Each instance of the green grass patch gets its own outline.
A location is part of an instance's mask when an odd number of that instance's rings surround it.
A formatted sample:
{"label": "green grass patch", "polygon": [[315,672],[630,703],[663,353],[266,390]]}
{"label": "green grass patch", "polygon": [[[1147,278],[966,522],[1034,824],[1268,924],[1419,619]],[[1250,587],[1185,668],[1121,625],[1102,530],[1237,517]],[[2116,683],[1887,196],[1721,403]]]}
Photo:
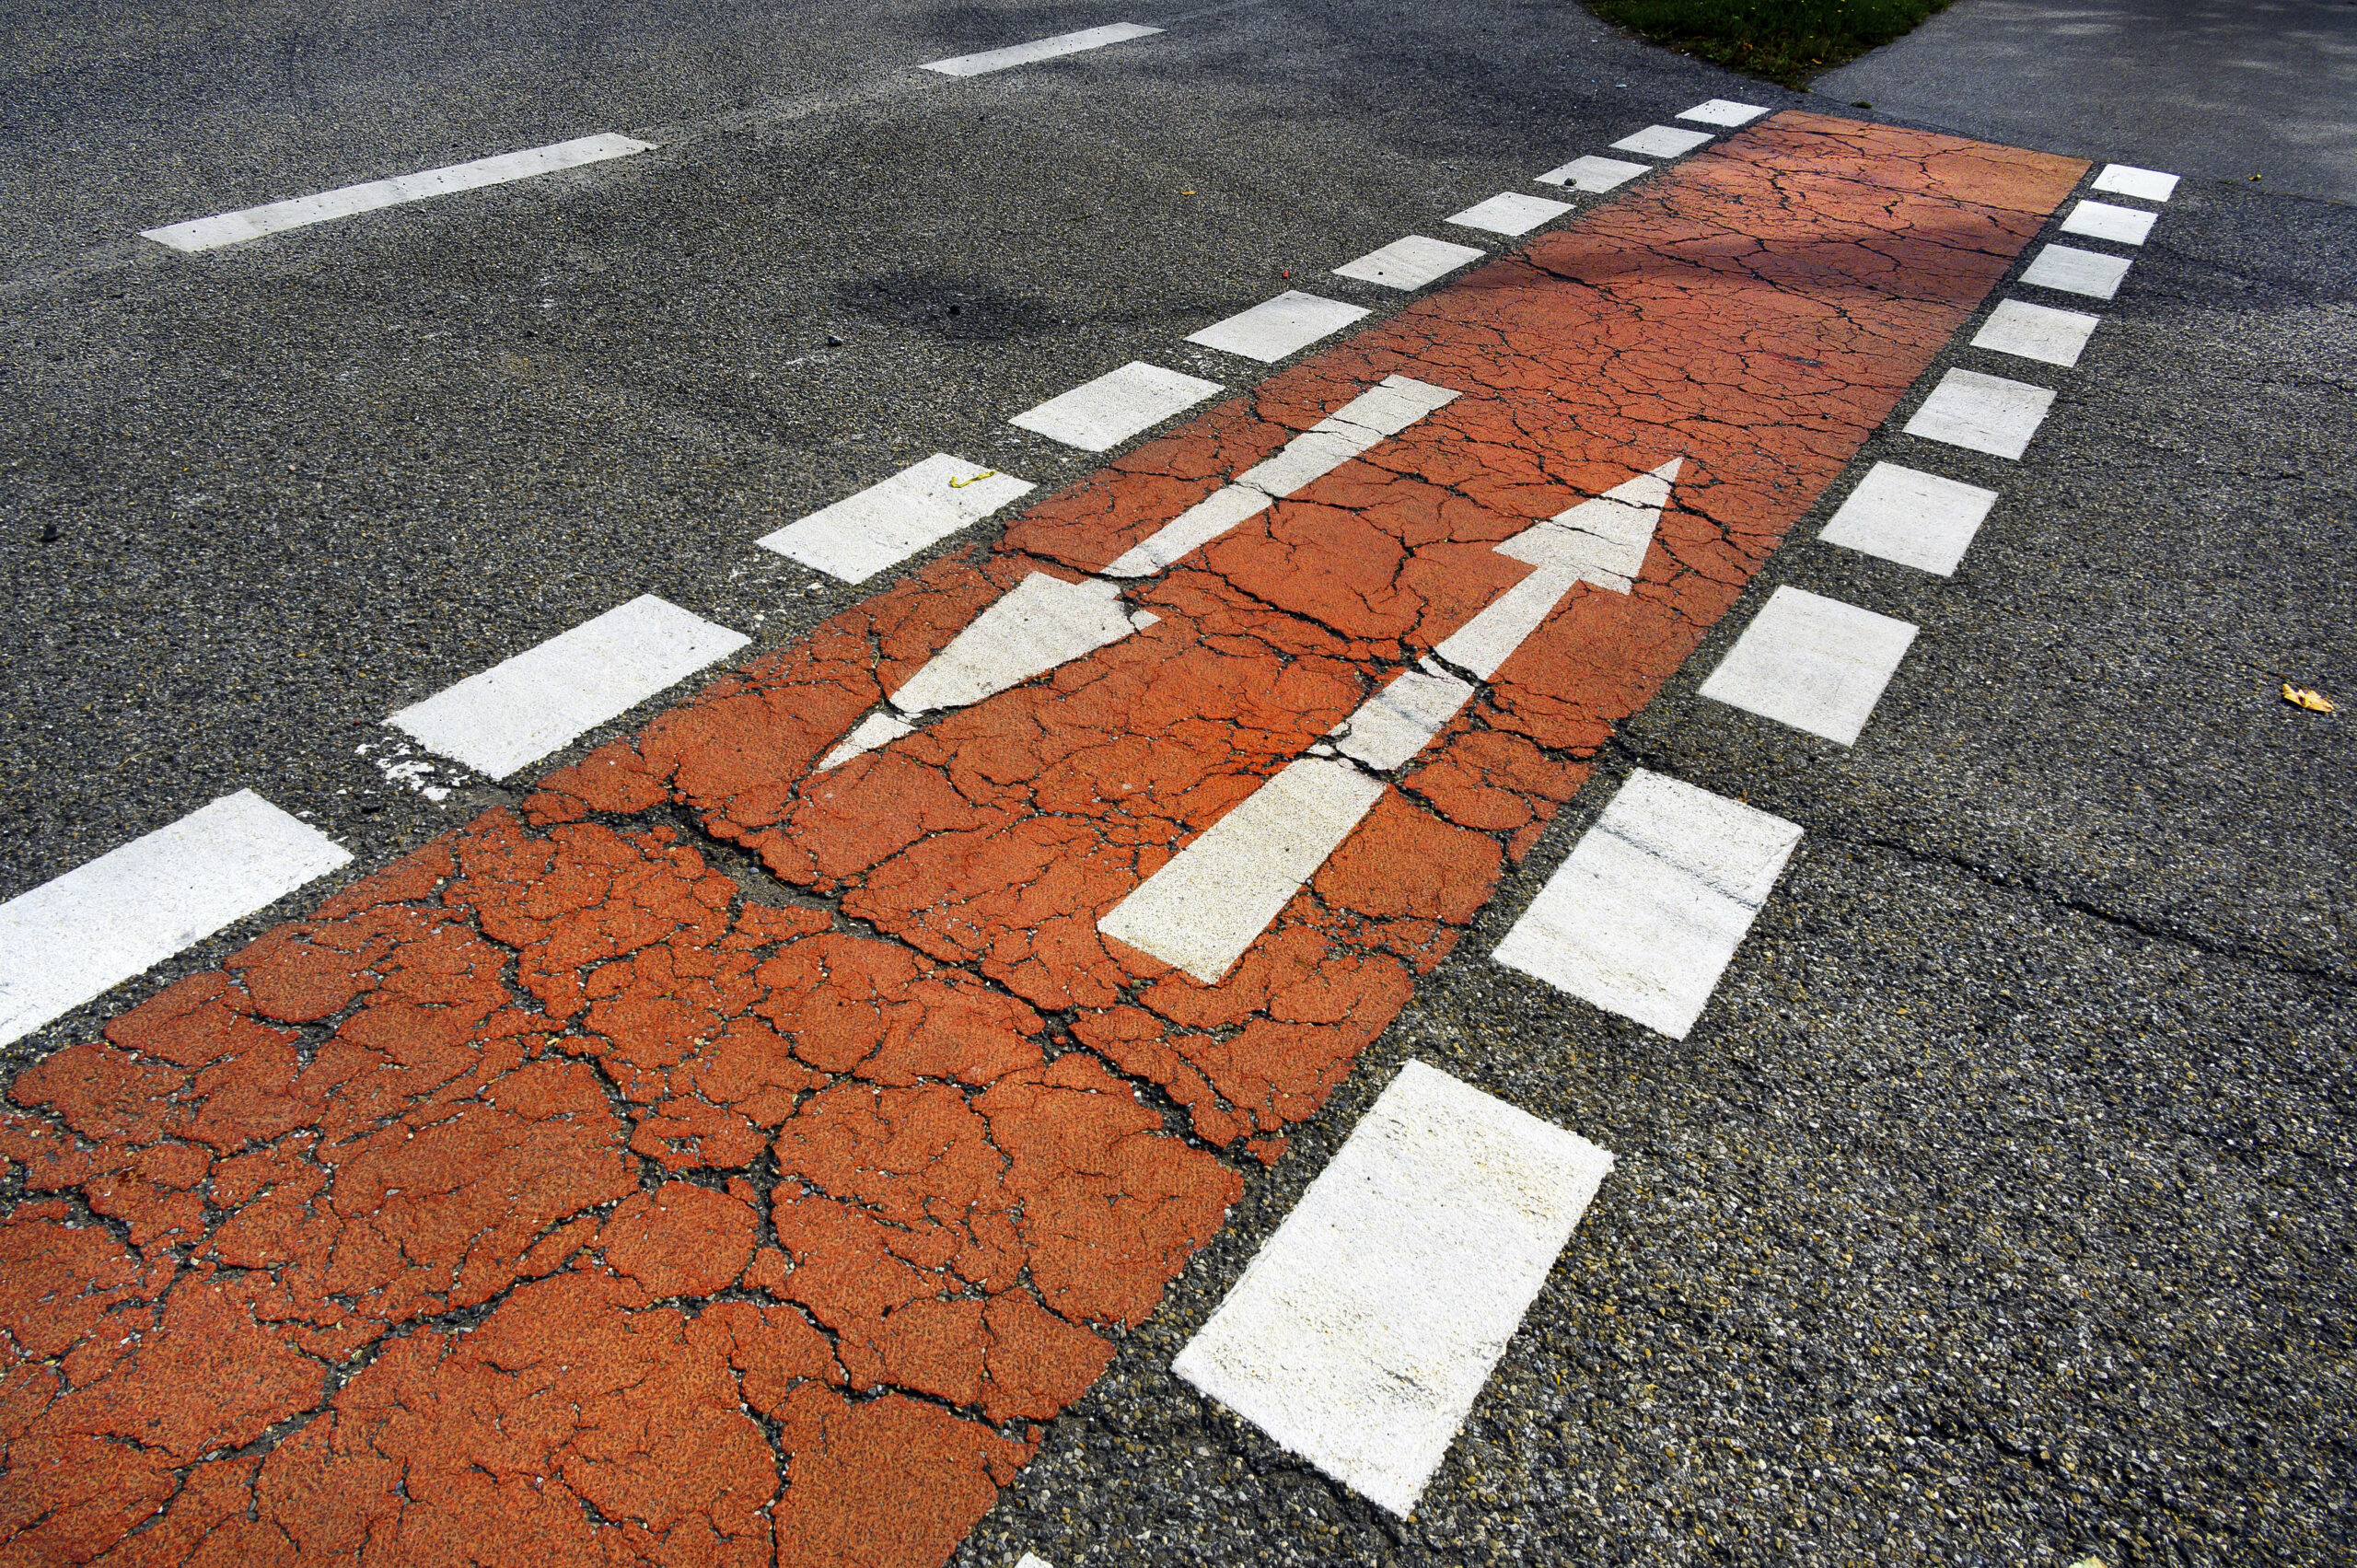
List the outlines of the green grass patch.
{"label": "green grass patch", "polygon": [[1797,88],[1811,77],[1906,34],[1950,0],[1589,0],[1590,8],[1606,21],[1681,52]]}

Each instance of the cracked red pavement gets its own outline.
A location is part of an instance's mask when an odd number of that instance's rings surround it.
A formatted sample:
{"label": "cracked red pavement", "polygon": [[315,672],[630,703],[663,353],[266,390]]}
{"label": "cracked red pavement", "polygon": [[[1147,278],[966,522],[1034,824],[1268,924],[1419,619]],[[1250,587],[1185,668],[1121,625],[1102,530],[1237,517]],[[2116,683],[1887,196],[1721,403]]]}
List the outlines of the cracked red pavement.
{"label": "cracked red pavement", "polygon": [[[9,1205],[0,1226],[0,1563],[939,1563],[1240,1195],[1245,1170],[1319,1106],[1587,774],[1587,758],[1675,669],[2069,192],[2080,163],[1789,112],[1737,135],[1039,504],[991,547],[943,560],[546,782],[516,812],[492,811],[19,1075],[0,1129]],[[1686,465],[1632,594],[1577,588],[1215,987],[1099,936],[1096,921],[1190,840],[1526,570],[1491,547],[1538,518],[1677,457]],[[1137,589],[1153,628],[819,776],[812,761],[1026,573],[1091,571],[1387,374],[1456,389],[1458,400]]]}

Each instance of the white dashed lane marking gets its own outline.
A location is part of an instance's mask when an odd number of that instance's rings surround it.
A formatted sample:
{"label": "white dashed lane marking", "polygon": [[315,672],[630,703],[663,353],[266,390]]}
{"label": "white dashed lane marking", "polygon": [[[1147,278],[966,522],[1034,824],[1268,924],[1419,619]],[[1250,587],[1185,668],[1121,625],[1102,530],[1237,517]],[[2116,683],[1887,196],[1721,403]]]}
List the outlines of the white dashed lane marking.
{"label": "white dashed lane marking", "polygon": [[1997,492],[1880,460],[1844,502],[1817,537],[1823,541],[1941,575],[1953,575],[1997,497]]}
{"label": "white dashed lane marking", "polygon": [[1711,134],[1682,127],[1653,125],[1611,144],[1613,149],[1663,159],[1679,157],[1713,140]]}
{"label": "white dashed lane marking", "polygon": [[993,513],[1035,488],[1030,482],[946,454],[936,454],[884,481],[760,539],[759,545],[848,582],[859,583]]}
{"label": "white dashed lane marking", "polygon": [[1606,1150],[1418,1062],[1409,1061],[1268,1241],[1212,1317],[1173,1361],[1174,1372],[1327,1473],[1401,1518],[1413,1509],[1614,1161]]}
{"label": "white dashed lane marking", "polygon": [[1368,315],[1365,308],[1297,291],[1290,291],[1192,334],[1186,341],[1263,363],[1274,363]]}
{"label": "white dashed lane marking", "polygon": [[2042,248],[2020,279],[2025,284],[2105,300],[2114,299],[2132,263],[2127,259],[2049,242]]}
{"label": "white dashed lane marking", "polygon": [[2101,318],[2008,298],[2000,303],[1972,340],[1972,346],[2064,367],[2074,366]]}
{"label": "white dashed lane marking", "polygon": [[1135,360],[1011,418],[1012,424],[1086,451],[1102,452],[1225,389],[1220,384]]}
{"label": "white dashed lane marking", "polygon": [[1678,113],[1678,118],[1726,128],[1739,127],[1770,111],[1767,108],[1729,100],[1714,99]]}
{"label": "white dashed lane marking", "polygon": [[1690,1030],[1803,833],[1796,824],[1665,776],[1641,770],[1632,774],[1492,955],[1493,959],[1618,1015],[1682,1040]]}
{"label": "white dashed lane marking", "polygon": [[1578,157],[1558,168],[1535,177],[1536,181],[1596,193],[1607,192],[1632,179],[1651,172],[1653,166],[1590,155]]}
{"label": "white dashed lane marking", "polygon": [[2151,212],[2084,199],[2075,203],[2060,226],[2061,232],[2131,246],[2142,245],[2158,215]]}
{"label": "white dashed lane marking", "polygon": [[1164,29],[1141,24],[1122,23],[1079,30],[998,49],[924,63],[921,68],[953,76],[974,76],[1024,64],[1062,57],[1159,33]]}
{"label": "white dashed lane marking", "polygon": [[1446,221],[1462,226],[1506,236],[1519,236],[1572,210],[1570,203],[1504,192],[1451,215]]}
{"label": "white dashed lane marking", "polygon": [[527,179],[651,150],[654,145],[610,133],[328,192],[144,231],[142,236],[182,251],[194,252],[229,246],[273,234],[414,201]]}
{"label": "white dashed lane marking", "polygon": [[1335,274],[1400,290],[1419,289],[1488,254],[1482,250],[1412,234],[1333,270]]}
{"label": "white dashed lane marking", "polygon": [[2092,190],[2164,203],[2171,199],[2179,179],[2176,174],[2110,163],[2091,183]]}
{"label": "white dashed lane marking", "polygon": [[1918,632],[1914,624],[1784,585],[1779,587],[1723,661],[1700,688],[1701,695],[1846,746],[1854,744]]}
{"label": "white dashed lane marking", "polygon": [[642,596],[389,716],[387,722],[440,753],[493,778],[505,778],[691,675],[745,646],[750,639],[733,630],[709,622],[653,596]]}
{"label": "white dashed lane marking", "polygon": [[227,796],[0,905],[0,1045],[7,1044],[351,860],[347,851],[313,828],[248,790]]}
{"label": "white dashed lane marking", "polygon": [[2056,393],[2044,388],[1952,367],[1904,428],[1907,434],[2011,459],[2019,459],[2049,411]]}

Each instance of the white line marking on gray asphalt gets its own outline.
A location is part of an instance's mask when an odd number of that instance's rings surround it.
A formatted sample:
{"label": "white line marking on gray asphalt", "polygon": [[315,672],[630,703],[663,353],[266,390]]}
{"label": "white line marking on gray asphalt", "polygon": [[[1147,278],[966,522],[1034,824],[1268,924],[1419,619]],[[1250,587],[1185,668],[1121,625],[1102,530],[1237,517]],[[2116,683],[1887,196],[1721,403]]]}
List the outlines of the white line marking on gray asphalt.
{"label": "white line marking on gray asphalt", "polygon": [[2056,394],[2048,389],[1959,368],[1951,368],[1905,427],[1906,434],[2018,460],[2048,412]]}
{"label": "white line marking on gray asphalt", "polygon": [[2080,200],[2059,226],[2061,232],[2132,246],[2142,246],[2159,215],[2154,213],[2090,200]]}
{"label": "white line marking on gray asphalt", "polygon": [[1411,1514],[1614,1161],[1605,1149],[1411,1059],[1263,1246],[1225,1299],[1171,1364],[1177,1374],[1338,1481],[1403,1519]]}
{"label": "white line marking on gray asphalt", "polygon": [[1519,236],[1572,210],[1569,203],[1512,192],[1502,192],[1452,215],[1445,221],[1459,226],[1506,236]]}
{"label": "white line marking on gray asphalt", "polygon": [[1954,573],[1997,497],[1997,492],[1879,460],[1830,519],[1818,537],[1823,541],[1945,576]]}
{"label": "white line marking on gray asphalt", "polygon": [[521,180],[651,150],[654,145],[625,136],[607,134],[374,181],[143,231],[142,236],[184,252],[197,252],[244,242],[265,236],[401,203]]}
{"label": "white line marking on gray asphalt", "polygon": [[953,76],[973,76],[1023,64],[1066,56],[1162,32],[1160,28],[1131,23],[1120,23],[1084,29],[997,49],[925,63],[920,68]]}
{"label": "white line marking on gray asphalt", "polygon": [[0,1045],[7,1044],[351,860],[351,854],[326,836],[249,790],[239,790],[0,905]]}
{"label": "white line marking on gray asphalt", "polygon": [[1225,389],[1221,384],[1135,360],[1011,418],[1010,424],[1086,451],[1102,452]]}
{"label": "white line marking on gray asphalt", "polygon": [[627,602],[389,716],[388,723],[492,778],[504,778],[747,645],[750,639],[649,595]]}
{"label": "white line marking on gray asphalt", "polygon": [[2092,190],[2164,203],[2170,200],[2180,178],[2176,174],[2118,164],[2108,164],[2091,184]]}
{"label": "white line marking on gray asphalt", "polygon": [[1348,761],[1313,757],[1294,761],[1226,812],[1098,922],[1099,931],[1190,975],[1206,985],[1218,982],[1379,799],[1387,786]]}
{"label": "white line marking on gray asphalt", "polygon": [[1686,128],[1655,124],[1609,145],[1614,149],[1664,159],[1680,157],[1713,140],[1711,134]]}
{"label": "white line marking on gray asphalt", "polygon": [[1457,269],[1489,254],[1480,249],[1455,244],[1418,235],[1410,235],[1334,270],[1335,274],[1405,291],[1423,287]]}
{"label": "white line marking on gray asphalt", "polygon": [[1803,833],[1792,822],[1641,768],[1626,783],[1492,955],[1493,960],[1675,1039],[1687,1038]]}
{"label": "white line marking on gray asphalt", "polygon": [[1290,291],[1224,319],[1190,336],[1186,341],[1264,363],[1274,363],[1370,314],[1365,308],[1297,291]]}
{"label": "white line marking on gray asphalt", "polygon": [[2002,300],[1971,341],[1972,346],[2064,367],[2075,366],[2100,317],[2010,299]]}
{"label": "white line marking on gray asphalt", "polygon": [[1288,443],[1282,449],[1132,547],[1102,570],[1108,577],[1137,577],[1157,573],[1193,551],[1457,398],[1456,391],[1392,375]]}
{"label": "white line marking on gray asphalt", "polygon": [[1787,586],[1779,587],[1700,690],[1703,696],[1847,746],[1853,745],[1919,631],[1912,623]]}
{"label": "white line marking on gray asphalt", "polygon": [[1678,113],[1677,118],[1729,128],[1739,127],[1770,111],[1766,107],[1719,99],[1714,99]]}
{"label": "white line marking on gray asphalt", "polygon": [[784,527],[756,541],[762,547],[851,583],[861,582],[940,540],[983,518],[1034,488],[1030,482],[938,452],[889,478]]}
{"label": "white line marking on gray asphalt", "polygon": [[1607,192],[1636,177],[1652,172],[1654,166],[1589,156],[1584,156],[1533,178],[1536,181],[1596,193]]}
{"label": "white line marking on gray asphalt", "polygon": [[2106,300],[2112,299],[2131,267],[2131,260],[2050,242],[2042,249],[2020,279],[2025,284]]}
{"label": "white line marking on gray asphalt", "polygon": [[1052,1568],[1052,1565],[1035,1554],[1026,1551],[1014,1568]]}

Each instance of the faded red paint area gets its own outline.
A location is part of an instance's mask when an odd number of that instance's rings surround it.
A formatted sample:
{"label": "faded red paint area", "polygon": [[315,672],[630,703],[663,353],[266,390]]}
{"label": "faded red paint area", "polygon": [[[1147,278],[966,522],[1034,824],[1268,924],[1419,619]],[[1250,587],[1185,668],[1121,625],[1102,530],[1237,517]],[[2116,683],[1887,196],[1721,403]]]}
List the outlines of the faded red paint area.
{"label": "faded red paint area", "polygon": [[[1582,782],[1594,749],[1669,676],[2073,185],[2083,165],[1933,136],[1784,113],[1142,449],[1017,519],[988,558],[944,560],[544,783],[517,816],[493,812],[19,1075],[0,1133],[14,1198],[0,1223],[0,1562],[461,1562],[487,1549],[541,1562],[931,1564],[942,1562],[1070,1404],[1239,1195],[1245,1160],[1273,1160]],[[1523,571],[1491,547],[1526,525],[1675,456],[1687,463],[1633,594],[1578,589],[1378,806],[1217,987],[1099,938],[1095,922],[1174,853]],[[827,774],[808,769],[863,714],[1028,571],[1091,571],[1386,373],[1456,388],[1459,400],[1138,590],[1156,626]],[[721,863],[741,849],[796,892]]]}

